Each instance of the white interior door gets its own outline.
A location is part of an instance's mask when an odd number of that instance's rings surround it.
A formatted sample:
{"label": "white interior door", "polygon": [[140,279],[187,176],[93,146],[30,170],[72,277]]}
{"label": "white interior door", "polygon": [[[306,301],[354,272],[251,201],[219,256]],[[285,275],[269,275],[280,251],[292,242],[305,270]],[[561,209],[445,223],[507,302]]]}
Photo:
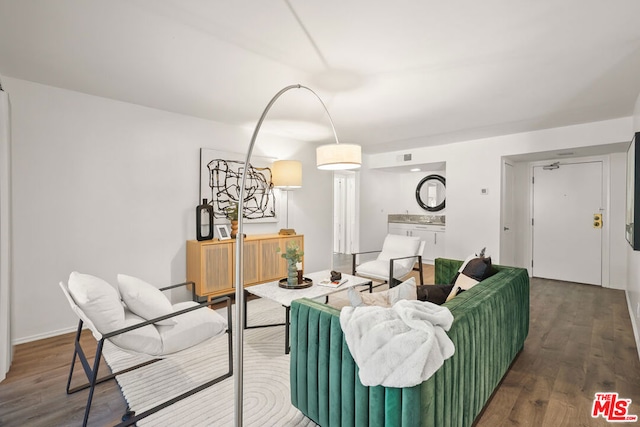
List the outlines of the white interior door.
{"label": "white interior door", "polygon": [[514,166],[505,162],[503,165],[503,174],[501,216],[501,224],[500,265],[516,266],[516,259],[515,250],[516,250],[514,229],[515,223],[515,200],[514,195],[515,181]]}
{"label": "white interior door", "polygon": [[345,212],[345,205],[344,201],[346,188],[345,181],[345,177],[334,173],[334,212],[333,216],[334,228],[334,237],[333,242],[334,246],[333,251],[335,253],[345,253],[345,226],[344,222]]}
{"label": "white interior door", "polygon": [[354,245],[355,237],[355,222],[356,208],[355,203],[356,199],[355,195],[356,191],[355,174],[351,173],[334,173],[334,253],[351,253],[355,251]]}
{"label": "white interior door", "polygon": [[568,281],[598,285],[602,284],[602,228],[594,228],[594,214],[601,214],[603,210],[603,197],[602,162],[579,163],[563,164],[556,168],[537,166],[533,168],[533,251],[532,270],[533,276]]}

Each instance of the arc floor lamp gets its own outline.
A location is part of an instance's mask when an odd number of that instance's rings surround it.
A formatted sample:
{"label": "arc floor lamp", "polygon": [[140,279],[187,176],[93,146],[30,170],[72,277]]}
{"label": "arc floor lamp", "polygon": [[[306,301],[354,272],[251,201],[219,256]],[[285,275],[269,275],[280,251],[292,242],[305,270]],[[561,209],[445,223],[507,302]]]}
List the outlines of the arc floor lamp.
{"label": "arc floor lamp", "polygon": [[[317,147],[316,154],[317,168],[325,170],[342,170],[359,168],[361,164],[361,146],[353,144],[340,144],[336,132],[334,124],[326,106],[320,97],[311,88],[298,84],[288,86],[282,89],[270,100],[257,123],[253,133],[245,160],[247,166],[250,162],[253,149],[262,124],[271,107],[282,94],[292,89],[305,89],[312,93],[319,101],[327,114],[332,128],[335,144],[328,144]],[[235,327],[233,332],[235,351],[234,356],[235,426],[239,427],[243,426],[243,337],[244,327],[242,323],[244,318],[243,255],[243,215],[239,214],[238,219],[238,230],[236,248],[235,291]],[[244,203],[247,168],[243,168],[240,189],[238,211],[242,214],[244,207]]]}

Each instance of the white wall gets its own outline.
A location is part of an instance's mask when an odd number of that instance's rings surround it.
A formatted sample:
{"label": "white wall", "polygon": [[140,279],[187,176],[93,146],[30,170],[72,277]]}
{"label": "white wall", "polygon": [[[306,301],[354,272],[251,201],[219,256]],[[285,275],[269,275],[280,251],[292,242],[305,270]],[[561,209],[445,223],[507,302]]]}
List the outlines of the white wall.
{"label": "white wall", "polygon": [[[615,143],[629,139],[631,124],[631,118],[624,118],[599,122],[477,140],[447,145],[423,148],[412,151],[413,159],[411,163],[446,162],[447,186],[447,234],[446,257],[462,259],[483,247],[487,247],[487,253],[493,257],[495,262],[499,262],[501,161],[502,157],[570,148]],[[385,167],[398,166],[398,152],[371,155],[368,160],[371,167]],[[488,188],[488,195],[481,195],[481,188]],[[378,206],[371,205],[370,210],[375,211]]]}
{"label": "white wall", "polygon": [[383,171],[369,168],[367,163],[370,156],[363,155],[363,166],[360,172],[360,201],[359,232],[360,238],[359,251],[368,251],[380,249],[387,233],[388,214],[402,213],[397,207],[404,204],[403,200],[398,190],[400,183],[400,176],[391,172]]}
{"label": "white wall", "polygon": [[[627,244],[627,300],[628,304],[638,351],[640,358],[640,251],[635,251]],[[639,94],[635,106],[633,120],[633,128],[635,132],[640,132],[640,96]],[[637,142],[635,147],[638,147]]]}
{"label": "white wall", "polygon": [[625,236],[625,224],[626,220],[625,216],[626,198],[626,153],[614,153],[609,156],[609,169],[610,173],[609,192],[610,201],[609,222],[610,245],[609,256],[610,281],[609,286],[616,289],[627,289],[627,262],[626,251],[629,246]]}
{"label": "white wall", "polygon": [[360,233],[360,251],[380,249],[387,233],[388,214],[440,215],[446,215],[447,208],[437,212],[429,212],[421,208],[416,201],[415,191],[419,181],[428,175],[437,174],[446,178],[446,171],[440,170],[413,172],[394,172],[381,169],[372,169],[366,166],[366,160],[360,176],[361,212],[359,225]]}
{"label": "white wall", "polygon": [[[57,284],[67,279],[70,272],[76,270],[96,275],[114,283],[117,272],[138,276],[158,286],[183,281],[186,275],[186,240],[195,238],[195,207],[198,203],[199,149],[205,147],[241,152],[247,149],[251,131],[218,123],[5,77],[2,83],[12,98],[13,151],[12,156],[14,282],[12,290],[12,325],[14,342],[23,342],[67,331],[77,323]],[[262,136],[253,154],[281,158],[296,158],[302,161],[304,169],[303,186],[291,200],[292,223],[298,232],[305,234],[305,264],[307,269],[329,268],[330,264],[331,242],[331,174],[316,170],[313,158],[314,147],[297,142],[278,141]],[[270,231],[277,232],[281,225],[273,222]],[[248,224],[244,232],[253,233]]]}

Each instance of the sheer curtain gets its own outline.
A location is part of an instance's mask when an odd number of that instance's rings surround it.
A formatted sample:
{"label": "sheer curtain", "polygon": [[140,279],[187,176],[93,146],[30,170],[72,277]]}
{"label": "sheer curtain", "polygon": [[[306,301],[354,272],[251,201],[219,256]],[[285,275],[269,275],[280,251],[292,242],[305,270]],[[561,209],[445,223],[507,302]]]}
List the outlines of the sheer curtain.
{"label": "sheer curtain", "polygon": [[11,314],[10,295],[11,267],[11,190],[10,181],[11,177],[10,142],[10,107],[8,94],[3,89],[0,81],[0,381],[4,380],[11,364],[12,352],[10,325]]}

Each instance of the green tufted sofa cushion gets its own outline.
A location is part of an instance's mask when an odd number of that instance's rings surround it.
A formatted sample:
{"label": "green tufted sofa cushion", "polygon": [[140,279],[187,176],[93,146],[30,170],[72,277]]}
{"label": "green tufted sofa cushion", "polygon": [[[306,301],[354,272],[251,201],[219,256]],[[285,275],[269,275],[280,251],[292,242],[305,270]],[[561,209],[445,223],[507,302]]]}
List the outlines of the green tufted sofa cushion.
{"label": "green tufted sofa cushion", "polygon": [[[423,426],[443,427],[448,426],[470,426],[482,409],[524,344],[529,329],[529,279],[526,269],[494,265],[498,273],[444,304],[452,311],[455,320],[448,334],[456,347],[456,353],[428,380],[412,388],[364,387],[357,376],[358,370],[344,339],[339,320],[339,310],[315,301],[304,299],[293,301],[291,309],[291,347],[290,378],[292,403],[308,417],[321,426],[398,426],[402,427]],[[436,259],[435,283],[448,283],[462,264],[462,260]]]}

